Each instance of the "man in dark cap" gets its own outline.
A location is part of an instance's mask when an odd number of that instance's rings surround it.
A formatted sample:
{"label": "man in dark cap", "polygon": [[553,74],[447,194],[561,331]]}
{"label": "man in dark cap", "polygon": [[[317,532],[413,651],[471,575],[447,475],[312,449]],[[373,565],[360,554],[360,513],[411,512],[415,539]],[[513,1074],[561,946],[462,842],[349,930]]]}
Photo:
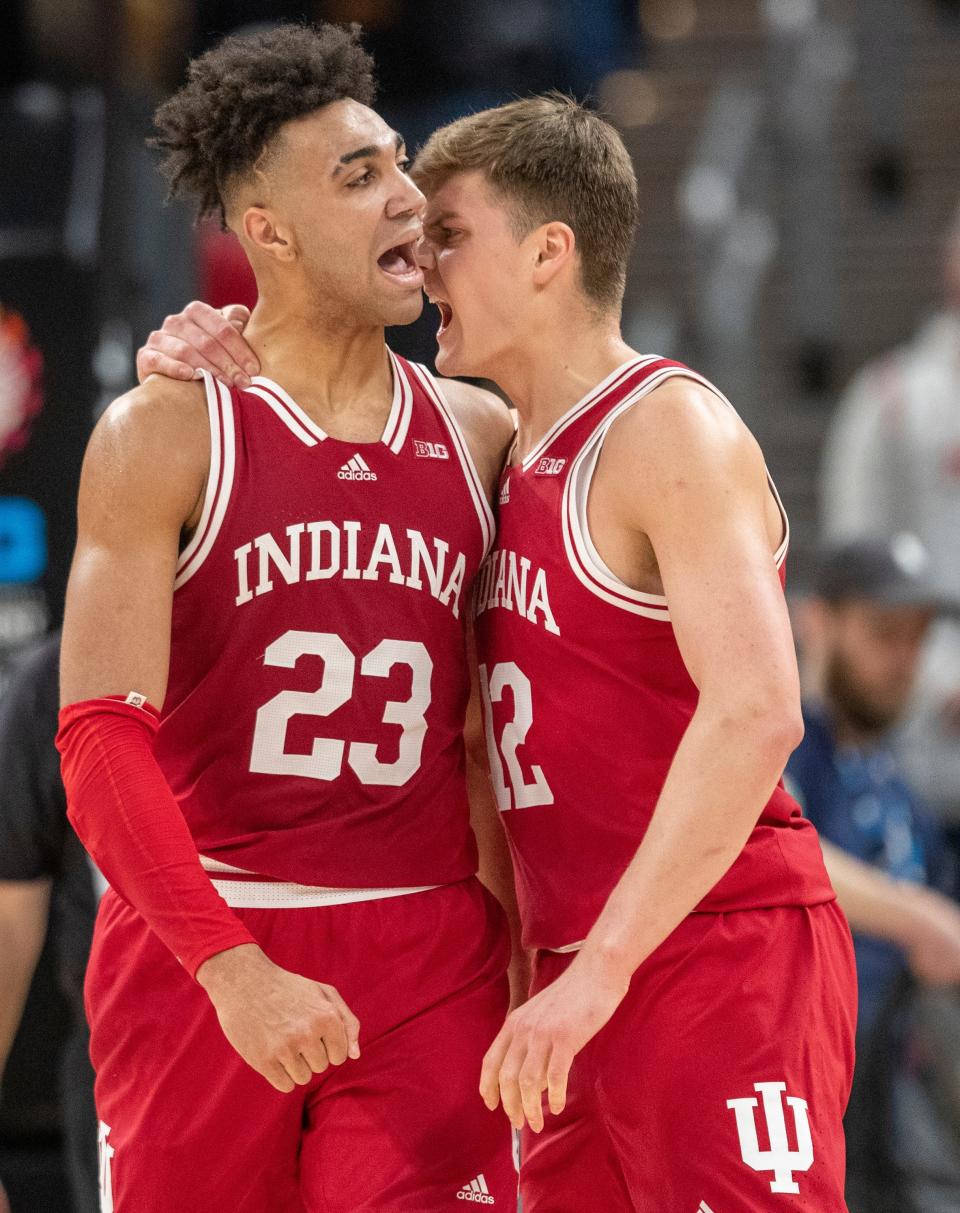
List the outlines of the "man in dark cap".
{"label": "man in dark cap", "polygon": [[[851,1210],[887,1208],[881,1201],[889,1196],[899,1211],[903,1198],[888,1185],[878,1194],[878,1150],[896,1135],[892,1111],[882,1127],[876,1117],[892,1105],[898,1052],[890,1033],[892,1000],[913,980],[926,987],[960,984],[960,908],[938,889],[948,886],[946,849],[937,825],[907,781],[894,746],[896,730],[909,704],[926,635],[937,616],[960,613],[960,604],[945,600],[935,587],[926,550],[915,535],[903,533],[889,540],[858,540],[835,545],[822,551],[810,597],[798,605],[796,617],[805,663],[804,739],[787,766],[788,785],[818,829],[830,878],[854,933],[860,1000],[857,1031],[858,1069],[848,1114],[848,1198]],[[876,1061],[884,1072],[878,1081]]]}

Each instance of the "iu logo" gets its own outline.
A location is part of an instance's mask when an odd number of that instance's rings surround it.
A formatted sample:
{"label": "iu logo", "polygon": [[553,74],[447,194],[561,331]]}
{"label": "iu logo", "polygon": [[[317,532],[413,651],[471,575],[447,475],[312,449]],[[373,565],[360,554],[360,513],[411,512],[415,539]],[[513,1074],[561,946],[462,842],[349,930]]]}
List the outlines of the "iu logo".
{"label": "iu logo", "polygon": [[[755,1171],[772,1171],[771,1191],[775,1193],[799,1193],[800,1189],[793,1177],[793,1172],[806,1172],[815,1161],[805,1099],[784,1095],[786,1082],[757,1082],[753,1087],[761,1095],[770,1149],[760,1150],[756,1121],[757,1097],[745,1097],[727,1100],[727,1107],[734,1110],[743,1161]],[[788,1143],[787,1124],[784,1101],[792,1110],[798,1148],[791,1150]]]}
{"label": "iu logo", "polygon": [[114,1206],[112,1189],[111,1160],[115,1152],[114,1148],[108,1143],[107,1139],[111,1129],[104,1122],[100,1121],[98,1133],[99,1183],[100,1213],[114,1213]]}

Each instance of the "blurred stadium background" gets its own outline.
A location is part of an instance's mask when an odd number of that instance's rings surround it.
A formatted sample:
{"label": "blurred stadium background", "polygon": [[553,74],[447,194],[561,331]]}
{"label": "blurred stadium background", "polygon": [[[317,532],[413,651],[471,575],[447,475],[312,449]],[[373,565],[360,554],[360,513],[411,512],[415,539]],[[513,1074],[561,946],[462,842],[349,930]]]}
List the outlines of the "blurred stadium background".
{"label": "blurred stadium background", "polygon": [[[14,657],[59,622],[72,542],[75,491],[85,439],[100,408],[134,382],[134,350],[165,315],[197,296],[219,303],[247,297],[250,287],[229,237],[195,226],[187,209],[166,205],[145,141],[155,103],[180,82],[186,60],[229,31],[282,19],[360,21],[379,67],[381,110],[414,147],[439,123],[467,111],[550,87],[591,98],[621,129],[639,172],[643,211],[626,298],[624,325],[629,343],[688,361],[724,388],[760,440],[793,522],[791,581],[803,585],[821,529],[818,495],[821,448],[841,392],[861,365],[910,338],[925,315],[944,306],[944,239],[960,195],[960,1],[951,0],[318,0],[4,0],[0,13],[0,693]],[[58,1163],[57,1056],[67,1020],[49,958],[42,963],[5,1080],[0,1108],[0,1175],[32,1196],[13,1207],[34,1213],[71,1208]],[[390,336],[398,351],[430,361],[433,323],[430,317]],[[960,345],[956,346],[955,406],[960,413]],[[960,492],[960,451],[956,448],[954,491]]]}

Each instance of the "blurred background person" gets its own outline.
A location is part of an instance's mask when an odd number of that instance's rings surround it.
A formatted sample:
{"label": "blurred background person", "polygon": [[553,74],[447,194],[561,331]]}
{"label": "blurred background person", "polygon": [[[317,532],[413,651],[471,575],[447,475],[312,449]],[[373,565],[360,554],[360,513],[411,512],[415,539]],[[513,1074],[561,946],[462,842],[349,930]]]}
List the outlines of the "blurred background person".
{"label": "blurred background person", "polygon": [[[902,533],[890,540],[854,540],[825,549],[814,575],[812,594],[795,609],[803,656],[805,738],[788,763],[788,784],[820,833],[827,869],[854,934],[860,999],[857,1032],[857,1072],[846,1123],[848,1142],[848,1197],[851,1213],[905,1213],[910,1209],[960,1208],[960,1141],[942,1148],[946,1127],[912,1080],[901,1011],[909,977],[919,984],[960,988],[960,907],[943,892],[949,867],[941,830],[912,787],[891,743],[915,684],[924,640],[936,616],[960,611],[960,600],[944,600],[935,583],[926,551],[914,534]],[[932,1153],[953,1188],[948,1205],[911,1203]],[[954,1064],[960,1064],[960,1040],[954,1041]]]}
{"label": "blurred background person", "polygon": [[54,633],[19,662],[0,705],[0,1077],[6,1065],[51,918],[54,923],[54,970],[70,1014],[65,1038],[60,1042],[58,1099],[63,1138],[63,1163],[70,1193],[57,1192],[58,1205],[47,1205],[29,1177],[12,1173],[8,1179],[15,1211],[57,1207],[75,1213],[94,1213],[99,1208],[96,1119],[93,1100],[93,1073],[88,1054],[89,1036],[83,1008],[83,983],[101,881],[68,822],[58,755],[54,747],[58,707],[59,633]]}
{"label": "blurred background person", "polygon": [[[943,242],[941,308],[925,319],[909,343],[869,363],[855,377],[840,402],[825,442],[822,475],[822,531],[830,539],[893,534],[902,529],[916,533],[931,552],[933,577],[940,593],[960,600],[960,207],[956,208]],[[923,658],[909,721],[901,740],[902,756],[914,784],[940,816],[956,859],[960,856],[960,622],[943,619],[932,631]]]}

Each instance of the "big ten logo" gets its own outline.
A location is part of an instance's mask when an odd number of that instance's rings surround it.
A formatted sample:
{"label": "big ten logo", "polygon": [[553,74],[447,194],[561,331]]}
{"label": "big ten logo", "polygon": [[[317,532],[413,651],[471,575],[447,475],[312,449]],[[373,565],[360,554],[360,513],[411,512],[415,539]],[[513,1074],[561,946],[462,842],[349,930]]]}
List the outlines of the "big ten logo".
{"label": "big ten logo", "polygon": [[538,463],[534,474],[538,476],[552,476],[559,475],[563,470],[567,462],[565,458],[542,457]]}
{"label": "big ten logo", "polygon": [[449,452],[447,446],[442,443],[414,439],[413,443],[415,455],[421,458],[425,458],[445,460],[449,459]]}

